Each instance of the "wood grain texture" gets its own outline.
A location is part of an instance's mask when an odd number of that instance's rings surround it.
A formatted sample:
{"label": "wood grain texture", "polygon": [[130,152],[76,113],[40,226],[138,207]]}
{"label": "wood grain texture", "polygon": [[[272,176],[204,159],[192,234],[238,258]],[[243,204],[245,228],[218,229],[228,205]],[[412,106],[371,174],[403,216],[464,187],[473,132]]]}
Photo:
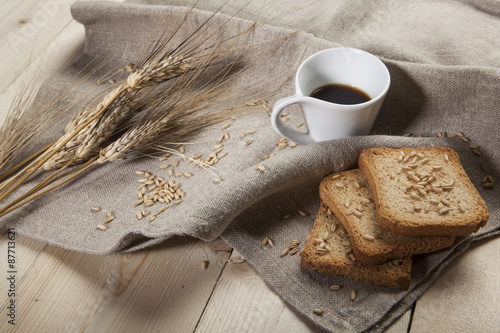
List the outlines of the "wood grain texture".
{"label": "wood grain texture", "polygon": [[[281,298],[270,289],[248,262],[238,262],[230,261],[225,268],[197,328],[197,332],[323,332],[290,308]],[[241,259],[241,255],[234,250],[230,260]]]}
{"label": "wood grain texture", "polygon": [[410,333],[431,332],[469,332],[496,333],[500,332],[500,239],[496,237],[480,244],[473,245],[457,260],[451,264],[417,302]]}
{"label": "wood grain texture", "polygon": [[[31,247],[28,239],[18,236],[17,244],[19,271],[16,287],[17,319],[15,327],[8,324],[6,320],[0,320],[0,332],[142,332],[163,331],[169,327],[174,327],[181,332],[193,332],[229,255],[227,251],[214,251],[207,242],[189,238],[173,238],[167,243],[134,253],[99,256],[75,252],[37,242]],[[5,294],[0,303],[5,310],[8,300]],[[2,234],[2,250],[6,250],[5,234]],[[203,269],[202,261],[209,261],[208,267]],[[6,290],[6,283],[2,280],[2,290]]]}

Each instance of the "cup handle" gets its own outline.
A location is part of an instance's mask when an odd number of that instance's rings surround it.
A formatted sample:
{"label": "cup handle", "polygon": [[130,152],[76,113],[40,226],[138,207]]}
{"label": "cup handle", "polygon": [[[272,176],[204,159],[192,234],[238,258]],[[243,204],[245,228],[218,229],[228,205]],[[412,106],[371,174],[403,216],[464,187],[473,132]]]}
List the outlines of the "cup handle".
{"label": "cup handle", "polygon": [[280,115],[283,109],[288,106],[294,104],[312,105],[313,103],[309,101],[309,97],[300,96],[294,95],[296,96],[290,96],[279,100],[274,104],[272,113],[271,118],[272,125],[277,132],[284,137],[298,144],[308,144],[316,142],[308,133],[302,133],[284,125],[280,118]]}

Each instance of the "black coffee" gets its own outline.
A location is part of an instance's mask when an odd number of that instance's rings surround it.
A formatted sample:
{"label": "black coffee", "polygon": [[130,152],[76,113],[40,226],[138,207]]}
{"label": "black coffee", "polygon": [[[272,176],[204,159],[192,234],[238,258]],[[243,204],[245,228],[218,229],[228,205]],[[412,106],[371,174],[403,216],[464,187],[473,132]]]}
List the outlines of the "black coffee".
{"label": "black coffee", "polygon": [[340,104],[347,104],[347,105],[364,103],[371,99],[368,94],[361,90],[354,87],[348,85],[338,84],[328,84],[315,89],[309,96],[315,98],[322,100],[333,103]]}

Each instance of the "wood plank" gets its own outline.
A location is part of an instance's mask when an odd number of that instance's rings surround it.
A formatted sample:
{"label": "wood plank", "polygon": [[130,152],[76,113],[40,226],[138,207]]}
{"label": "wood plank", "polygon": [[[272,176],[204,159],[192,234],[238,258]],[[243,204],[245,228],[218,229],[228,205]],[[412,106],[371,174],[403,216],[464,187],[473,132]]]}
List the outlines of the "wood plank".
{"label": "wood plank", "polygon": [[[54,39],[58,35],[66,28],[73,19],[70,12],[70,7],[73,1],[63,1],[49,0],[45,2],[37,0],[29,0],[24,5],[8,7],[8,11],[3,13],[4,17],[9,17],[9,23],[2,26],[0,32],[0,63],[2,70],[4,79],[0,82],[0,93],[3,93],[20,75],[34,58],[38,58],[46,54],[47,47]],[[65,50],[64,46],[61,50]]]}
{"label": "wood plank", "polygon": [[246,262],[240,263],[233,261],[241,258],[241,254],[234,250],[230,261],[226,266],[195,332],[323,332],[286,305],[282,299],[271,290],[250,264]]}
{"label": "wood plank", "polygon": [[[21,84],[28,82],[34,78],[38,80],[54,73],[67,65],[84,41],[84,29],[82,25],[73,20],[70,11],[71,4],[77,0],[50,0],[46,1],[34,0],[29,0],[17,6],[8,6],[6,10],[2,11],[1,17],[9,19],[0,26],[0,65],[2,76],[0,83],[0,123],[3,122],[5,115]],[[47,22],[35,19],[40,15],[44,15],[50,18]],[[20,25],[19,21],[25,22]]]}
{"label": "wood plank", "polygon": [[389,326],[384,332],[387,333],[404,333],[408,332],[412,315],[412,309],[410,308],[400,317]]}
{"label": "wood plank", "polygon": [[[55,246],[45,246],[16,285],[17,322],[15,326],[9,325],[6,320],[0,320],[0,332],[24,331],[29,332],[85,331],[90,332],[101,331],[112,332],[135,331],[160,331],[168,327],[174,327],[182,332],[193,331],[221,272],[223,265],[229,256],[229,252],[212,249],[209,243],[189,238],[173,238],[164,244],[133,253],[99,256],[69,251]],[[2,293],[0,303],[5,310],[8,300],[7,293]],[[206,270],[201,267],[204,260],[211,261]],[[29,250],[18,244],[18,254]]]}
{"label": "wood plank", "polygon": [[480,244],[473,245],[459,258],[451,264],[417,302],[411,326],[410,333],[431,332],[499,332],[500,324],[500,239],[497,237]]}

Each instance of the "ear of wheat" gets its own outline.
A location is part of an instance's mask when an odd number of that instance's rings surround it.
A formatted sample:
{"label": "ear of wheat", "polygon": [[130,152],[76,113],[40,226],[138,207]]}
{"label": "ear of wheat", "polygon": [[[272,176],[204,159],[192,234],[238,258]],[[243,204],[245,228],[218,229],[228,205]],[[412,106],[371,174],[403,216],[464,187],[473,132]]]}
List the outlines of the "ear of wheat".
{"label": "ear of wheat", "polygon": [[[129,64],[126,69],[129,73],[127,77],[95,98],[66,125],[64,134],[53,144],[43,149],[13,176],[3,181],[0,187],[0,203],[41,168],[55,170],[38,184],[21,196],[0,209],[0,217],[34,199],[66,183],[78,175],[89,170],[94,164],[121,160],[136,156],[141,156],[166,142],[182,142],[192,137],[202,129],[237,115],[227,110],[207,113],[206,108],[222,101],[223,95],[229,99],[239,92],[231,89],[231,83],[239,73],[237,67],[242,64],[240,56],[248,52],[249,45],[241,45],[240,39],[256,28],[255,24],[222,40],[218,36],[226,27],[227,20],[213,25],[217,12],[210,16],[183,41],[176,45],[171,45],[171,41],[191,12],[191,7],[171,34],[162,32],[158,38],[151,42],[151,47],[142,59],[135,64]],[[83,163],[79,168],[67,169],[76,162]],[[253,46],[257,51],[264,43]],[[156,89],[166,83],[165,89]]]}

